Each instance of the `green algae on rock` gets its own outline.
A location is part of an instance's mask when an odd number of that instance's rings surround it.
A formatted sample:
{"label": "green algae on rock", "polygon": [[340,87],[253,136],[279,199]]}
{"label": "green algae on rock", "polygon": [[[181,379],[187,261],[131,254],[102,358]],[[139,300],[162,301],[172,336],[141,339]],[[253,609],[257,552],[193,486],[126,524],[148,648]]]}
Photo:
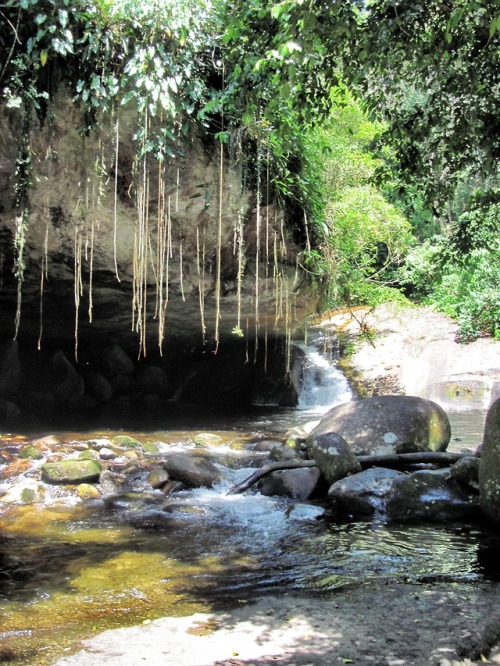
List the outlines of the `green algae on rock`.
{"label": "green algae on rock", "polygon": [[101,466],[97,461],[81,459],[80,460],[68,459],[59,462],[43,464],[41,470],[42,474],[42,478],[45,482],[55,484],[79,484],[85,482],[89,483],[98,480],[102,470]]}

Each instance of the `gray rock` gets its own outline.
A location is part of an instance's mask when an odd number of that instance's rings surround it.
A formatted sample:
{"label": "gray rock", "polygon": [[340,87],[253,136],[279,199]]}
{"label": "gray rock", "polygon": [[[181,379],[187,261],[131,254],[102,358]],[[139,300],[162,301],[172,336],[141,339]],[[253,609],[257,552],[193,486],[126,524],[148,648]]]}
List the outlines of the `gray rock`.
{"label": "gray rock", "polygon": [[497,523],[500,523],[500,399],[497,399],[489,409],[486,417],[479,469],[479,480],[480,502],[483,512],[491,519]]}
{"label": "gray rock", "polygon": [[476,517],[479,511],[479,503],[477,497],[467,493],[449,477],[449,469],[441,470],[420,470],[404,477],[393,481],[391,490],[387,499],[386,510],[388,519],[397,522],[419,522],[423,521],[438,522],[445,522],[450,520],[467,519]]}
{"label": "gray rock", "polygon": [[385,512],[386,499],[391,489],[394,480],[406,476],[403,472],[385,468],[373,467],[335,482],[329,489],[328,495],[332,502],[333,506],[337,511],[351,515],[355,517],[362,516],[371,516],[376,512],[381,513]]}
{"label": "gray rock", "polygon": [[405,453],[423,451],[445,451],[451,436],[451,427],[448,417],[442,408],[434,402],[419,397],[387,395],[374,397],[342,404],[335,407],[325,414],[318,425],[307,438],[308,447],[310,442],[319,435],[329,436],[332,432],[341,435],[356,455]]}
{"label": "gray rock", "polygon": [[180,454],[174,454],[167,457],[163,464],[164,469],[167,471],[172,480],[180,481],[186,486],[190,488],[199,487],[211,487],[222,480],[224,476],[220,470],[215,465],[209,461],[199,457]]}
{"label": "gray rock", "polygon": [[480,460],[478,457],[472,456],[465,456],[452,465],[450,469],[450,475],[456,482],[465,486],[477,492],[479,491],[479,472]]}
{"label": "gray rock", "polygon": [[309,454],[317,463],[321,473],[329,484],[333,484],[336,481],[348,475],[361,471],[361,466],[357,459],[342,436],[336,433],[323,434],[321,433],[315,434],[316,430],[308,437],[308,450]]}
{"label": "gray rock", "polygon": [[275,495],[300,500],[304,500],[308,499],[315,494],[321,479],[321,474],[319,468],[297,468],[299,469],[280,470],[272,473],[263,478],[257,485],[258,490],[264,495],[269,496]]}
{"label": "gray rock", "polygon": [[45,464],[41,466],[42,478],[45,482],[53,484],[77,484],[85,482],[89,483],[99,480],[102,468],[98,461],[90,460],[76,460],[69,459],[58,462]]}
{"label": "gray rock", "polygon": [[159,468],[155,468],[150,471],[148,475],[147,480],[149,484],[152,488],[157,489],[162,489],[169,480],[169,476],[165,469]]}
{"label": "gray rock", "polygon": [[290,519],[302,521],[318,521],[324,518],[326,514],[325,508],[311,504],[297,503],[290,506],[286,513],[286,514]]}

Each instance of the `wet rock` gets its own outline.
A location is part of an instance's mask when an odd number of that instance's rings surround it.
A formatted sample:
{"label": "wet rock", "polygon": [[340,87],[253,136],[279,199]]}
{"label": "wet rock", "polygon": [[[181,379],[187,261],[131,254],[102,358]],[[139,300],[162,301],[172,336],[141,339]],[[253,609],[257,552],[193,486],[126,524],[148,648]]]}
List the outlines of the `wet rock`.
{"label": "wet rock", "polygon": [[19,457],[23,459],[38,460],[44,458],[44,453],[38,448],[34,445],[29,445],[20,450]]}
{"label": "wet rock", "polygon": [[315,494],[320,484],[321,474],[319,468],[301,468],[297,469],[281,470],[272,473],[263,478],[257,485],[258,490],[264,495],[269,496],[275,495],[300,500],[304,500],[308,499]]}
{"label": "wet rock", "polygon": [[356,455],[403,453],[425,451],[445,451],[451,436],[451,426],[447,415],[441,407],[432,401],[412,396],[387,395],[373,397],[336,406],[324,415],[319,424],[308,436],[307,442],[319,435],[328,436],[332,434],[342,435]]}
{"label": "wet rock", "polygon": [[491,519],[497,523],[500,523],[500,399],[497,399],[489,409],[486,417],[479,469],[479,480],[480,502],[483,512]]}
{"label": "wet rock", "polygon": [[165,486],[165,485],[169,480],[169,474],[162,468],[158,468],[150,471],[147,477],[147,481],[151,487],[155,489],[159,489]]}
{"label": "wet rock", "polygon": [[85,482],[90,482],[99,480],[102,468],[98,461],[90,460],[75,460],[67,459],[59,462],[43,464],[41,470],[42,474],[42,478],[45,482],[53,484],[77,484]]}
{"label": "wet rock", "polygon": [[203,432],[205,433],[199,433],[194,436],[193,440],[195,445],[199,447],[213,446],[217,446],[223,444],[223,438],[217,434],[213,433]]}
{"label": "wet rock", "polygon": [[12,486],[1,496],[0,501],[4,503],[17,504],[31,504],[37,502],[43,502],[46,494],[45,488],[35,480],[30,479],[28,480],[24,480]]}
{"label": "wet rock", "polygon": [[116,458],[117,456],[116,452],[111,449],[107,447],[103,447],[99,449],[99,458],[103,460],[112,460]]}
{"label": "wet rock", "polygon": [[182,482],[178,481],[168,481],[162,488],[162,492],[166,495],[170,495],[174,493],[185,489],[186,487]]}
{"label": "wet rock", "polygon": [[165,501],[165,497],[162,493],[146,492],[132,491],[127,493],[106,497],[104,501],[106,507],[117,510],[130,510],[139,511],[144,509],[149,506],[159,504]]}
{"label": "wet rock", "polygon": [[100,459],[100,457],[99,452],[96,451],[92,449],[88,449],[80,452],[78,458],[81,460],[94,460],[96,461]]}
{"label": "wet rock", "polygon": [[356,517],[370,516],[376,513],[384,513],[386,500],[395,479],[407,476],[402,472],[391,469],[374,467],[337,481],[329,488],[328,495],[332,502],[334,508],[338,511]]}
{"label": "wet rock", "polygon": [[97,499],[100,497],[100,493],[98,489],[94,486],[86,483],[78,484],[77,490],[77,494],[81,499],[86,500]]}
{"label": "wet rock", "polygon": [[207,460],[198,457],[180,454],[175,454],[167,457],[164,462],[164,468],[172,479],[180,481],[186,486],[190,488],[199,487],[210,487],[223,480],[224,475],[214,464]]}
{"label": "wet rock", "polygon": [[480,459],[472,455],[470,456],[465,456],[452,465],[450,469],[450,476],[457,482],[476,492],[479,492],[479,473]]}
{"label": "wet rock", "polygon": [[122,474],[108,470],[104,470],[101,474],[99,479],[100,483],[100,487],[102,494],[109,495],[117,494],[122,491],[126,483],[126,476]]}
{"label": "wet rock", "polygon": [[156,445],[154,442],[147,442],[141,446],[144,453],[149,453],[149,455],[154,455],[160,452],[160,448],[157,443]]}
{"label": "wet rock", "polygon": [[286,512],[287,517],[294,520],[305,521],[318,521],[323,519],[326,515],[325,508],[311,504],[295,503]]}
{"label": "wet rock", "polygon": [[476,518],[479,512],[479,503],[477,497],[467,493],[455,482],[449,476],[449,469],[441,470],[421,470],[399,479],[394,479],[391,490],[387,499],[386,508],[388,520],[399,522],[414,522],[421,521],[444,522],[451,520]]}
{"label": "wet rock", "polygon": [[325,434],[317,433],[316,428],[307,439],[309,456],[314,459],[326,481],[330,484],[348,475],[361,471],[361,466],[357,459],[342,436],[336,433]]}
{"label": "wet rock", "polygon": [[141,443],[137,440],[129,436],[123,435],[117,435],[112,438],[112,444],[119,447],[128,449],[139,448],[141,447]]}

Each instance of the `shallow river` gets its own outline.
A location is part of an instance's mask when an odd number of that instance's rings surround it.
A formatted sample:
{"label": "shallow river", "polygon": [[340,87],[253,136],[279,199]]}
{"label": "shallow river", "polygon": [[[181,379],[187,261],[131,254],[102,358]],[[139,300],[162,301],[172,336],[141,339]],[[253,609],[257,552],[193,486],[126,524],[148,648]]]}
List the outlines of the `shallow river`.
{"label": "shallow river", "polygon": [[[165,449],[191,449],[194,435],[200,431],[216,433],[223,439],[214,455],[233,456],[232,477],[216,488],[180,492],[167,521],[133,519],[130,513],[111,510],[98,501],[83,502],[56,489],[45,505],[0,504],[0,660],[15,664],[49,664],[83,637],[107,628],[142,623],[164,615],[178,616],[217,609],[270,592],[287,590],[320,591],[339,589],[383,579],[416,581],[500,580],[500,539],[481,524],[456,524],[444,526],[391,526],[376,522],[336,523],[327,521],[293,520],[287,515],[291,502],[250,492],[240,495],[226,495],[230,486],[248,476],[249,470],[238,464],[234,444],[251,433],[282,433],[289,427],[318,417],[325,406],[310,409],[307,403],[299,410],[279,411],[264,408],[243,416],[201,415],[199,424],[193,422],[193,414],[172,413],[152,430],[139,423],[135,428],[70,432],[57,432],[64,442],[126,433],[142,441],[161,442]],[[484,413],[450,414],[453,429],[450,449],[475,448],[481,441]],[[56,434],[53,429],[29,435]]]}

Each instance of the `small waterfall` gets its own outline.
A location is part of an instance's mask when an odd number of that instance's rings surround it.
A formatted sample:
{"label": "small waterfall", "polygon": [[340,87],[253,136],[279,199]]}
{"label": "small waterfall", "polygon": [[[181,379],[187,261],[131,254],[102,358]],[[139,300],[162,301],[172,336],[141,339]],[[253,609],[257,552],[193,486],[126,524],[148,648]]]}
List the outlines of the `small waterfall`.
{"label": "small waterfall", "polygon": [[324,413],[336,405],[348,402],[353,398],[346,378],[337,366],[338,356],[338,340],[334,337],[321,332],[309,334],[307,343],[296,343],[296,347],[300,350],[302,366],[300,370],[298,408],[319,414]]}

